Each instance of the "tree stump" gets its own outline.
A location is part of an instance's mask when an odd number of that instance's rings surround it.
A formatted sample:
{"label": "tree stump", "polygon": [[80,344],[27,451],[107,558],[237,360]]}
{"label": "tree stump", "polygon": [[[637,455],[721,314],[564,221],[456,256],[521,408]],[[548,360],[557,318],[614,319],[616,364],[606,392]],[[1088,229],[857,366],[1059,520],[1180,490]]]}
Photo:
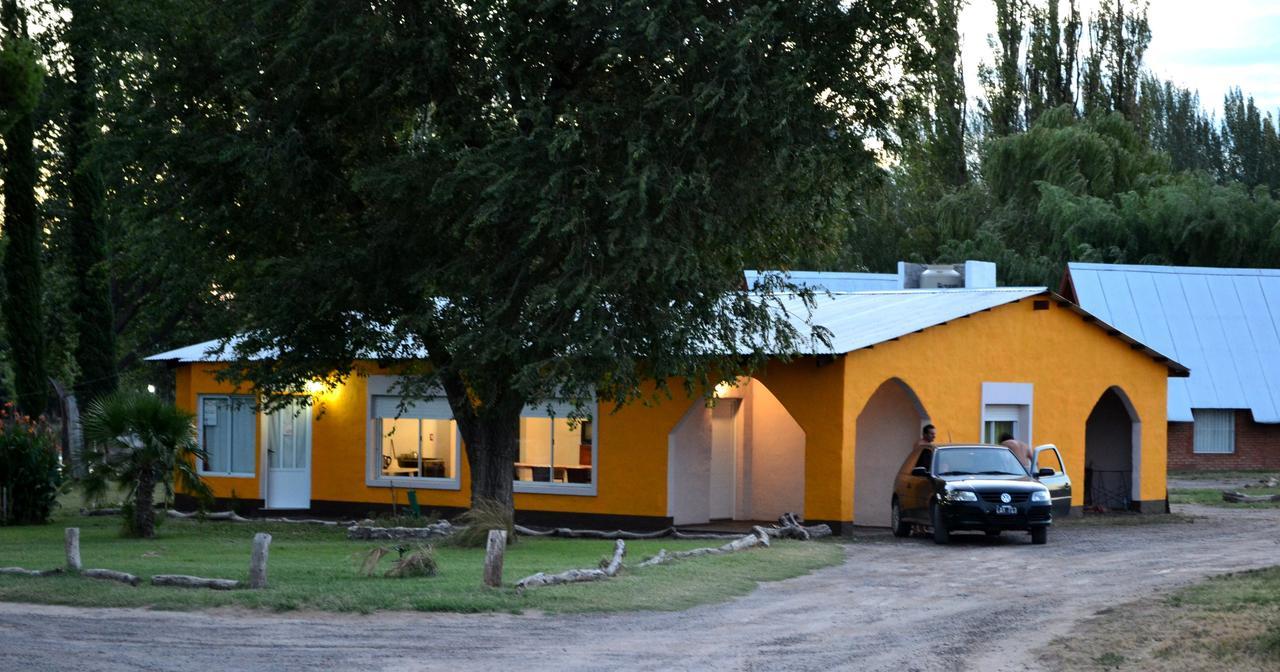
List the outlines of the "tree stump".
{"label": "tree stump", "polygon": [[272,538],[270,534],[264,533],[256,533],[253,540],[249,577],[249,588],[254,589],[263,589],[267,587],[267,573],[268,551]]}
{"label": "tree stump", "polygon": [[67,569],[74,572],[78,572],[82,570],[82,566],[79,541],[80,537],[79,532],[79,528],[65,528],[65,546]]}
{"label": "tree stump", "polygon": [[504,558],[507,536],[506,530],[489,530],[484,565],[484,585],[491,587],[501,587]]}

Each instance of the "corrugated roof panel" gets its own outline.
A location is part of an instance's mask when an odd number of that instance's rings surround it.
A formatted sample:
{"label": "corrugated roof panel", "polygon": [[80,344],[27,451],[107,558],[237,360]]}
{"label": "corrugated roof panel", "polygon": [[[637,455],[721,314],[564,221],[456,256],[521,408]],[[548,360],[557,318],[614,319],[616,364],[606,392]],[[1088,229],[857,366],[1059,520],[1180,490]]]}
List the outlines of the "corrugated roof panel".
{"label": "corrugated roof panel", "polygon": [[1128,282],[1114,282],[1112,283],[1103,283],[1101,287],[1108,309],[1108,317],[1104,319],[1110,324],[1125,333],[1138,339],[1142,339],[1142,330]]}
{"label": "corrugated roof panel", "polygon": [[1154,349],[1181,361],[1168,326],[1163,320],[1154,319],[1162,313],[1161,299],[1153,277],[1146,275],[1136,275],[1129,278],[1128,285],[1133,301],[1139,330],[1133,335]]}
{"label": "corrugated roof panel", "polygon": [[1189,378],[1168,378],[1167,422],[1190,422],[1194,420],[1189,392]]}
{"label": "corrugated roof panel", "polygon": [[1093,272],[1082,272],[1080,273],[1072,273],[1072,282],[1077,295],[1077,303],[1094,315],[1106,322],[1111,323],[1111,317],[1110,310],[1104,295],[1098,274]]}
{"label": "corrugated roof panel", "polygon": [[[1280,359],[1280,270],[1089,264],[1071,263],[1068,269],[1080,303],[1085,309],[1123,324],[1125,319],[1116,312],[1116,304],[1126,289],[1132,296],[1143,342],[1170,354],[1191,369],[1191,376],[1183,382],[1171,379],[1169,390],[1169,420],[1190,420],[1190,408],[1227,409],[1250,409],[1256,422],[1280,423],[1280,374],[1274,370]],[[1155,287],[1154,301],[1146,287]]]}
{"label": "corrugated roof panel", "polygon": [[1280,376],[1268,375],[1268,370],[1280,361],[1280,341],[1270,316],[1261,284],[1256,278],[1235,278],[1234,287],[1239,302],[1244,331],[1237,337],[1248,342],[1252,355],[1246,387],[1257,386],[1268,391],[1266,395],[1257,395],[1257,404],[1251,404],[1255,418],[1258,422],[1280,422]]}

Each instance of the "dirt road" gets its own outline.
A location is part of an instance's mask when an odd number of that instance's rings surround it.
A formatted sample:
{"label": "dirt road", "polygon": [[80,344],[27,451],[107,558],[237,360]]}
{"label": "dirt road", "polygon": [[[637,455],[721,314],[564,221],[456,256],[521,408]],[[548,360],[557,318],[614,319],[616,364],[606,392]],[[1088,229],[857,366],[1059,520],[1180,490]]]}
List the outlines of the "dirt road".
{"label": "dirt road", "polygon": [[1049,546],[1032,547],[1024,534],[992,540],[974,536],[946,548],[921,537],[902,541],[879,535],[848,545],[846,563],[804,577],[766,585],[740,600],[680,612],[566,616],[380,614],[371,616],[249,613],[167,613],[128,609],[95,610],[0,603],[0,670],[332,670],[501,669],[514,670],[682,669],[1040,670],[1033,652],[1097,610],[1213,574],[1276,564],[1280,555],[1280,510],[1184,509],[1199,518],[1192,524],[1121,526],[1063,526],[1052,531]]}

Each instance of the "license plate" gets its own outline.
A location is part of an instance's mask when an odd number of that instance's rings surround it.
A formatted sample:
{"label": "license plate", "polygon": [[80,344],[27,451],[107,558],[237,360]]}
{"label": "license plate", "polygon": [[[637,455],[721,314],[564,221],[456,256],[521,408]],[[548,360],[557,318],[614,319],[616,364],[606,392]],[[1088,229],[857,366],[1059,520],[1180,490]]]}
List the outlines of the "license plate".
{"label": "license plate", "polygon": [[996,513],[1002,515],[1016,515],[1017,511],[1017,507],[1010,505],[1002,505],[1004,504],[996,506]]}

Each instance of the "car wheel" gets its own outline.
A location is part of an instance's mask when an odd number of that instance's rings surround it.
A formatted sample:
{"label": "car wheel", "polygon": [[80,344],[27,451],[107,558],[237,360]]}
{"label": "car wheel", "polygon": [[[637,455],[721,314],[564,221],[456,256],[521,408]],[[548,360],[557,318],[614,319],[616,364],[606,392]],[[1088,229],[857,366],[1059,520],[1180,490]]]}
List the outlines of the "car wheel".
{"label": "car wheel", "polygon": [[911,524],[903,520],[901,515],[900,504],[896,497],[892,500],[891,511],[891,525],[892,531],[895,537],[908,537],[911,531]]}
{"label": "car wheel", "polygon": [[936,502],[931,506],[931,518],[933,530],[934,541],[938,544],[948,544],[950,540],[950,532],[942,515],[940,508]]}
{"label": "car wheel", "polygon": [[1002,531],[1000,530],[985,530],[985,536],[994,538],[1000,536]]}
{"label": "car wheel", "polygon": [[1047,526],[1038,526],[1040,527],[1035,527],[1030,530],[1031,543],[1037,545],[1042,545],[1047,543],[1047,533],[1048,529]]}

